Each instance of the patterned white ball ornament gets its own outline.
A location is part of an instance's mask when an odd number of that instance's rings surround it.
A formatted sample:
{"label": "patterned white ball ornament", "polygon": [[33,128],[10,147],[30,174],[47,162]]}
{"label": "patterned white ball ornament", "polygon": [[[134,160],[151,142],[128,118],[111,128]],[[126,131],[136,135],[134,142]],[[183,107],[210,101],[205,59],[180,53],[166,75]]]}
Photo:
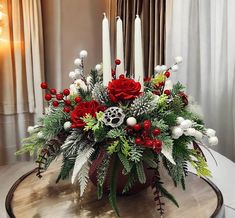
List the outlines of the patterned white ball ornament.
{"label": "patterned white ball ornament", "polygon": [[135,126],[133,125],[137,124],[137,122],[136,118],[132,117],[129,117],[126,121],[127,125],[130,126]]}
{"label": "patterned white ball ornament", "polygon": [[74,60],[74,65],[79,66],[77,67],[81,66],[82,61],[80,60],[82,59],[78,58]]}
{"label": "patterned white ball ornament", "polygon": [[161,67],[161,71],[166,71],[167,70],[167,66],[166,65],[162,65]]}
{"label": "patterned white ball ornament", "polygon": [[180,124],[185,120],[183,117],[177,117],[177,124],[181,125]]}
{"label": "patterned white ball ornament", "polygon": [[192,122],[189,120],[185,120],[181,122],[180,127],[184,130],[185,130],[191,127],[192,126]]}
{"label": "patterned white ball ornament", "polygon": [[173,73],[174,72],[178,71],[179,68],[178,65],[173,65],[171,69],[172,69]]}
{"label": "patterned white ball ornament", "polygon": [[174,139],[178,139],[179,137],[183,135],[183,130],[179,127],[174,127],[172,130],[172,136]]}
{"label": "patterned white ball ornament", "polygon": [[160,65],[158,65],[153,69],[157,72],[161,72],[161,70],[162,70]]}
{"label": "patterned white ball ornament", "polygon": [[95,68],[97,71],[101,71],[102,67],[102,65],[101,64],[97,64],[95,67]]}
{"label": "patterned white ball ornament", "polygon": [[203,137],[203,135],[200,131],[196,130],[194,136],[196,139],[196,140],[201,141]]}
{"label": "patterned white ball ornament", "polygon": [[182,63],[183,59],[182,56],[178,56],[176,57],[175,58],[175,62],[178,64]]}
{"label": "patterned white ball ornament", "polygon": [[215,136],[211,137],[208,139],[209,144],[212,146],[214,146],[218,144],[218,138]]}
{"label": "patterned white ball ornament", "polygon": [[216,132],[215,130],[211,129],[207,129],[206,131],[206,135],[210,137],[211,137],[215,136]]}
{"label": "patterned white ball ornament", "polygon": [[72,70],[69,74],[69,77],[74,80],[75,78],[76,80],[76,73],[73,71]]}
{"label": "patterned white ball ornament", "polygon": [[88,53],[86,50],[82,50],[80,53],[80,58],[82,58],[82,59],[87,57]]}

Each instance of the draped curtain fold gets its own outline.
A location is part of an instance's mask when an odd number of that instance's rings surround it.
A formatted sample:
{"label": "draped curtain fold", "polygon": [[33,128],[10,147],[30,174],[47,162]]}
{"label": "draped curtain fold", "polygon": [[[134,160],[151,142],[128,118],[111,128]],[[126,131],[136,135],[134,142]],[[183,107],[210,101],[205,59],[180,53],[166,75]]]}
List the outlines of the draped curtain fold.
{"label": "draped curtain fold", "polygon": [[124,44],[125,64],[125,68],[128,72],[133,73],[134,69],[134,33],[134,21],[137,14],[141,17],[142,25],[142,30],[144,58],[144,64],[145,76],[150,76],[154,71],[154,67],[158,64],[164,64],[165,38],[165,0],[153,0],[149,1],[139,0],[117,0],[116,15],[121,17],[123,21],[124,35]]}
{"label": "draped curtain fold", "polygon": [[0,143],[0,151],[1,155],[0,160],[0,164],[13,160],[12,155],[19,145],[20,138],[24,137],[25,135],[27,125],[34,123],[35,115],[42,113],[43,103],[42,91],[40,89],[40,84],[44,77],[43,48],[42,26],[41,9],[41,0],[0,0],[0,2],[3,6],[4,18],[4,25],[0,41],[0,79],[1,83],[0,102],[0,130],[1,134]]}

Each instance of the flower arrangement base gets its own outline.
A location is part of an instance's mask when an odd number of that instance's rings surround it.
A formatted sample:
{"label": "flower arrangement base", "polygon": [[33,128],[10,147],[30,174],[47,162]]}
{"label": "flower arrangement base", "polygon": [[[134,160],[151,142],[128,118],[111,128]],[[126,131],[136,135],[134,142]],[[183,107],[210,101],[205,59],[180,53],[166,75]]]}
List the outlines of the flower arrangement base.
{"label": "flower arrangement base", "polygon": [[[127,176],[123,175],[122,170],[123,172],[123,167],[120,162],[119,166],[118,175],[118,179],[116,189],[117,195],[122,196],[120,195],[130,195],[135,194],[145,189],[151,185],[152,179],[154,175],[153,171],[149,169],[148,168],[145,164],[144,167],[146,178],[146,182],[145,184],[137,183],[127,192],[124,194],[123,191],[124,188],[127,182],[128,178]],[[101,164],[105,156],[104,157],[104,153],[100,153],[99,157],[95,160],[92,162],[89,173],[89,177],[92,182],[96,187],[97,185],[97,170]],[[107,173],[106,179],[105,180],[103,190],[105,194],[109,193],[109,184],[110,176],[112,168],[112,164],[111,164]]]}
{"label": "flower arrangement base", "polygon": [[[112,218],[116,217],[114,212],[111,208],[107,196],[101,200],[97,200],[96,189],[92,182],[88,183],[87,191],[83,197],[79,197],[79,192],[77,188],[71,184],[70,180],[66,180],[57,184],[55,182],[61,162],[57,161],[56,163],[52,164],[48,170],[44,173],[41,179],[35,176],[36,169],[24,175],[13,185],[8,194],[6,200],[6,207],[9,217],[25,218],[26,217],[38,217],[49,218],[53,217],[60,218],[77,218],[75,217],[91,218],[95,217],[100,218]],[[170,201],[164,199],[165,205],[165,218],[207,218],[211,217],[216,218],[225,218],[222,194],[217,187],[211,182],[198,177],[190,173],[186,180],[186,192],[179,188],[175,188],[171,181],[164,177],[164,184],[177,198],[180,207],[176,208]],[[121,217],[125,217],[132,218],[137,217],[160,218],[160,214],[157,211],[156,202],[153,201],[153,195],[150,187],[134,195],[117,197]]]}

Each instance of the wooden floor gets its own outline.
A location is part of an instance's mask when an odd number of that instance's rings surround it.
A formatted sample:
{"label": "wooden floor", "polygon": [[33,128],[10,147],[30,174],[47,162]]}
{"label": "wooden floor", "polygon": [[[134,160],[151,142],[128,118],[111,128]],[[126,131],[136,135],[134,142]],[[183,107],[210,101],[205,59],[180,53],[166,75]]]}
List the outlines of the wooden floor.
{"label": "wooden floor", "polygon": [[23,161],[25,162],[20,162],[16,164],[8,165],[4,166],[0,166],[0,217],[3,218],[1,217],[5,218],[6,217],[5,208],[5,198],[9,190],[16,180],[25,173],[31,170],[36,167],[35,163],[31,162],[27,162]]}

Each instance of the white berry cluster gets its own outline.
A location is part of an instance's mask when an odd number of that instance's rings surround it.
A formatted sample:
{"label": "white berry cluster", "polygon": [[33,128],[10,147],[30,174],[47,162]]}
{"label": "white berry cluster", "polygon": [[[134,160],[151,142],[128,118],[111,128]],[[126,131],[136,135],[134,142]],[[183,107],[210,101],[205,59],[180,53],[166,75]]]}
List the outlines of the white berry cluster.
{"label": "white berry cluster", "polygon": [[206,132],[207,137],[208,135],[208,140],[209,144],[213,146],[218,144],[218,137],[214,134],[216,134],[216,131],[212,129],[207,129]]}
{"label": "white berry cluster", "polygon": [[78,79],[79,77],[83,72],[83,60],[87,57],[88,53],[86,50],[81,50],[79,56],[81,58],[76,58],[74,61],[74,66],[75,64],[76,68],[75,70],[70,72],[69,75],[70,78],[74,80]]}
{"label": "white berry cluster", "polygon": [[[179,67],[178,64],[182,63],[183,59],[181,56],[177,56],[176,58],[175,56],[175,63],[170,69],[174,72],[178,71]],[[156,70],[154,71],[158,73],[166,71],[168,68],[166,65],[158,65],[153,69]]]}
{"label": "white berry cluster", "polygon": [[184,134],[184,135],[188,136],[192,136],[196,138],[197,140],[201,140],[203,136],[203,134],[199,131],[193,128],[192,127],[193,124],[191,120],[186,119],[186,120],[182,117],[178,117],[177,119],[177,123],[178,125],[172,128],[172,137],[175,139],[177,139]]}

